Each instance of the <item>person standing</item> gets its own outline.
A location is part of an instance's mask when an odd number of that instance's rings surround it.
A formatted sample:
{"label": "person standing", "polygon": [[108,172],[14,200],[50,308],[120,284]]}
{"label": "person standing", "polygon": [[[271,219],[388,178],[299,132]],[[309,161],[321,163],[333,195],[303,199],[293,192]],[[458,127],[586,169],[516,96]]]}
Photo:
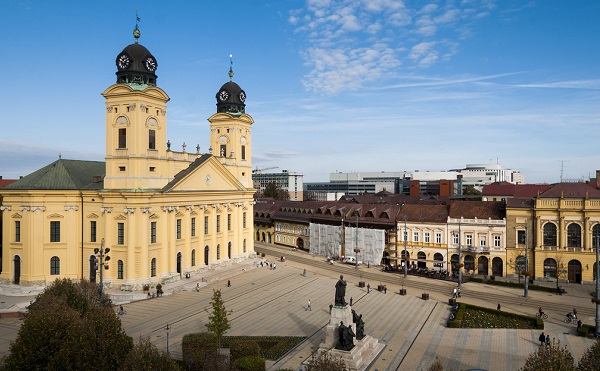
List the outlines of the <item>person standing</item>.
{"label": "person standing", "polygon": [[546,337],[545,341],[546,345],[546,346],[550,346],[551,339],[550,338],[549,333]]}
{"label": "person standing", "polygon": [[231,287],[231,283],[230,280],[228,280],[227,285],[227,287]]}
{"label": "person standing", "polygon": [[306,311],[312,311],[311,302],[309,298],[307,306]]}
{"label": "person standing", "polygon": [[544,332],[542,332],[541,335],[540,335],[538,340],[540,341],[540,346],[543,346],[544,345],[546,340]]}
{"label": "person standing", "polygon": [[454,287],[453,292],[452,298],[456,298],[457,296],[457,288],[455,288]]}
{"label": "person standing", "polygon": [[304,269],[303,272],[303,276],[306,277],[307,273],[306,269]]}
{"label": "person standing", "polygon": [[461,295],[460,286],[457,290],[457,297],[460,298],[461,298]]}
{"label": "person standing", "polygon": [[367,284],[367,293],[370,293],[370,288],[371,290],[370,285],[370,284]]}
{"label": "person standing", "polygon": [[501,306],[499,302],[497,306],[497,311],[500,311],[501,310]]}

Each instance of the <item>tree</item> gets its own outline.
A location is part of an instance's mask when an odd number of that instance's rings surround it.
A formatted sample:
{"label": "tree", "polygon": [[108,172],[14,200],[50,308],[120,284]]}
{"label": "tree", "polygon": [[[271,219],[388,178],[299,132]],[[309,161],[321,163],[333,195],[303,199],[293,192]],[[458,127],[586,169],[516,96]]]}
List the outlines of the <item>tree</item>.
{"label": "tree", "polygon": [[600,340],[597,340],[586,352],[580,360],[577,367],[577,371],[592,371],[597,369],[600,364]]}
{"label": "tree", "polygon": [[109,305],[100,303],[97,292],[98,286],[85,281],[75,283],[68,279],[57,280],[36,298],[36,302],[29,308],[15,341],[11,343],[9,355],[5,359],[4,370],[21,369],[25,364],[31,369],[117,369],[126,357],[133,345],[131,337],[127,336],[121,326],[120,320]]}
{"label": "tree", "polygon": [[227,311],[224,305],[221,295],[221,291],[213,289],[213,297],[211,301],[211,305],[213,309],[211,314],[209,311],[209,321],[206,325],[207,329],[213,333],[217,336],[217,349],[220,349],[221,345],[221,337],[231,326],[228,320],[227,316],[233,312],[231,311]]}
{"label": "tree", "polygon": [[279,187],[273,182],[268,182],[263,193],[264,198],[265,197],[269,197],[273,198],[277,200],[288,200],[289,196],[287,192]]}
{"label": "tree", "polygon": [[535,371],[542,370],[565,371],[575,371],[574,359],[573,357],[566,347],[560,348],[560,341],[554,340],[548,345],[543,345],[539,347],[537,351],[531,354],[526,361],[525,365],[520,371]]}
{"label": "tree", "polygon": [[145,370],[168,371],[177,371],[180,369],[175,361],[166,353],[159,349],[147,338],[140,338],[139,342],[135,345],[128,355],[123,364],[120,370],[128,371]]}
{"label": "tree", "polygon": [[332,356],[327,352],[323,351],[318,357],[314,357],[309,360],[307,367],[307,371],[347,371],[348,369],[345,363],[342,358],[336,358]]}

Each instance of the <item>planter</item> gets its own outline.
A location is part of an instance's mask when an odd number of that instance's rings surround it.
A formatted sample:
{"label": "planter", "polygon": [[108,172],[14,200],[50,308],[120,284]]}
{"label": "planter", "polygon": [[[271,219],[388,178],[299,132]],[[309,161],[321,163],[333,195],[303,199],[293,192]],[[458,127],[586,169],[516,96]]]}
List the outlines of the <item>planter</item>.
{"label": "planter", "polygon": [[378,285],[377,288],[378,291],[384,291],[385,287],[385,285]]}
{"label": "planter", "polygon": [[422,293],[422,299],[425,300],[429,300],[429,294],[427,293]]}
{"label": "planter", "polygon": [[406,296],[407,294],[407,290],[403,288],[399,289],[399,294],[403,296]]}
{"label": "planter", "polygon": [[455,306],[456,304],[456,299],[454,298],[450,298],[448,303],[450,304],[448,305]]}
{"label": "planter", "polygon": [[364,288],[366,285],[364,281],[360,281],[359,283],[358,281],[358,286],[362,288]]}

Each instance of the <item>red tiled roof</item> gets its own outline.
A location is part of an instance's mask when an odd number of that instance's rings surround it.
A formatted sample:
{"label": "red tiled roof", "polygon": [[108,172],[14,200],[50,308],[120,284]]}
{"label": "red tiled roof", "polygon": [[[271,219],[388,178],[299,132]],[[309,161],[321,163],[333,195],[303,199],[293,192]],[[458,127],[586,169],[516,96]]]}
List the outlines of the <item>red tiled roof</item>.
{"label": "red tiled roof", "polygon": [[0,179],[0,188],[2,188],[16,181],[16,179]]}
{"label": "red tiled roof", "polygon": [[557,183],[550,188],[546,191],[540,194],[539,197],[546,198],[562,197],[565,198],[600,198],[600,191],[590,184],[584,183]]}
{"label": "red tiled roof", "polygon": [[493,183],[488,185],[484,185],[482,192],[482,196],[501,196],[524,197],[536,197],[540,193],[544,192],[554,186],[551,184],[515,184],[504,182],[500,183]]}

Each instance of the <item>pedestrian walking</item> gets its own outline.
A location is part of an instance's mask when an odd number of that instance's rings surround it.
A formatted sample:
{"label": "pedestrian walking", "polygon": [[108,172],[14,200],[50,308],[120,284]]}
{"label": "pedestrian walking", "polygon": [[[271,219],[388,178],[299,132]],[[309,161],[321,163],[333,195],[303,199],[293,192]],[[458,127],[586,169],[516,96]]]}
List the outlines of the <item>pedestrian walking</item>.
{"label": "pedestrian walking", "polygon": [[371,288],[369,283],[368,285],[367,283],[367,293],[370,293]]}
{"label": "pedestrian walking", "polygon": [[501,310],[501,306],[499,302],[497,306],[497,311],[500,311]]}
{"label": "pedestrian walking", "polygon": [[352,306],[353,300],[353,299],[354,298],[350,297],[349,305]]}
{"label": "pedestrian walking", "polygon": [[387,286],[384,285],[384,294],[387,294]]}
{"label": "pedestrian walking", "polygon": [[452,298],[456,298],[457,296],[457,288],[455,288],[454,287],[453,292]]}
{"label": "pedestrian walking", "polygon": [[196,291],[199,292],[200,290],[200,283],[198,282],[196,286]]}
{"label": "pedestrian walking", "polygon": [[577,319],[577,312],[576,308],[573,308],[573,309],[572,313],[575,319]]}
{"label": "pedestrian walking", "polygon": [[550,346],[551,339],[550,338],[549,333],[546,337],[545,341],[546,345],[546,346]]}
{"label": "pedestrian walking", "polygon": [[330,312],[329,312],[331,316],[333,305],[334,304],[330,304],[329,306]]}
{"label": "pedestrian walking", "polygon": [[306,277],[307,273],[306,269],[304,269],[303,272],[303,276]]}
{"label": "pedestrian walking", "polygon": [[545,340],[546,340],[544,332],[542,332],[541,335],[540,335],[538,340],[540,341],[540,346],[541,346],[545,344]]}
{"label": "pedestrian walking", "polygon": [[230,280],[228,280],[227,285],[227,287],[231,287],[231,283]]}
{"label": "pedestrian walking", "polygon": [[578,331],[579,329],[582,325],[582,321],[580,320],[578,320],[577,323],[577,327]]}
{"label": "pedestrian walking", "polygon": [[461,296],[461,291],[459,287],[457,290],[457,297],[460,298]]}
{"label": "pedestrian walking", "polygon": [[311,302],[309,298],[307,306],[306,311],[312,311]]}

